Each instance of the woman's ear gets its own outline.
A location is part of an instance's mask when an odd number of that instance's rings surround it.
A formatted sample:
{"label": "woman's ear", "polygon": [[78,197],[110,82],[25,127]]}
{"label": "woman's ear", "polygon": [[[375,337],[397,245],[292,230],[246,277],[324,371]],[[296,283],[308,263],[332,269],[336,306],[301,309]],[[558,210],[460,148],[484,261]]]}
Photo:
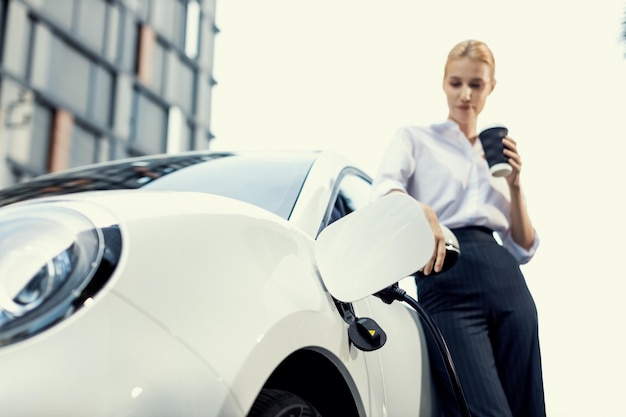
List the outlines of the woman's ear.
{"label": "woman's ear", "polygon": [[495,89],[496,83],[496,79],[494,78],[493,80],[492,78],[490,93]]}

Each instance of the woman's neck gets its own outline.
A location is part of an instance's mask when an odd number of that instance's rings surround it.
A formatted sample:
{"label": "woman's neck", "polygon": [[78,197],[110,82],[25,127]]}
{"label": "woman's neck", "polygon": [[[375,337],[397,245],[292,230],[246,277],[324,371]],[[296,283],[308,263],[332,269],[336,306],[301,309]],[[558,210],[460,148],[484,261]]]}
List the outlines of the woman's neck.
{"label": "woman's neck", "polygon": [[472,144],[476,141],[477,137],[477,120],[474,118],[463,123],[451,118],[449,119],[453,121],[458,124],[459,128],[465,135]]}

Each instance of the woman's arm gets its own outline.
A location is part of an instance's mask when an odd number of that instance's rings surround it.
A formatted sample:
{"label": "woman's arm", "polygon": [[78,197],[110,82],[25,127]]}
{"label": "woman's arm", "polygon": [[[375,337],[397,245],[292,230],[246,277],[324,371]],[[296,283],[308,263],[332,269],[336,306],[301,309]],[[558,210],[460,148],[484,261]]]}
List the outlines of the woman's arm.
{"label": "woman's arm", "polygon": [[513,169],[512,173],[506,177],[510,192],[510,208],[511,236],[518,245],[527,250],[531,248],[535,239],[535,232],[527,210],[522,191],[520,181],[521,165],[522,167],[521,158],[517,150],[516,142],[511,138],[507,136],[503,140],[505,147],[504,153],[509,157],[509,162]]}

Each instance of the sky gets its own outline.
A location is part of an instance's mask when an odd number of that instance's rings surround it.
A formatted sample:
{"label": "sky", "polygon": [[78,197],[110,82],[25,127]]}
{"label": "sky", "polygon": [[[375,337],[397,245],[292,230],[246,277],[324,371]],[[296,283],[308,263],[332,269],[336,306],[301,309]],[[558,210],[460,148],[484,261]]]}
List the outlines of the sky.
{"label": "sky", "polygon": [[624,0],[531,0],[521,1],[499,0],[384,0],[217,0],[216,20],[220,31],[216,39],[212,123],[215,138],[211,146],[217,150],[272,149],[320,149],[340,152],[371,175],[375,175],[381,156],[396,130],[403,125],[428,124],[445,120],[448,114],[441,81],[447,51],[459,41],[472,38],[485,41],[495,54],[497,85],[479,119],[479,126],[503,122],[516,142],[523,162],[522,179],[528,208],[541,241],[536,257],[522,267],[539,312],[547,410],[550,417],[595,416],[626,416],[623,400],[626,374],[626,244],[626,204],[624,196],[626,145],[626,43],[620,40],[626,5]]}

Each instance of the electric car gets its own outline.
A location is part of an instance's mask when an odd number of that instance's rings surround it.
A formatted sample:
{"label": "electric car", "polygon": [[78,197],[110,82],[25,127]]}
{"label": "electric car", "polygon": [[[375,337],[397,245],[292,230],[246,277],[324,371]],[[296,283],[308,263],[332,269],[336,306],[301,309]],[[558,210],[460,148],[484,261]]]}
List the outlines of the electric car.
{"label": "electric car", "polygon": [[422,267],[432,255],[434,241],[421,209],[406,196],[392,195],[370,202],[371,178],[342,155],[326,152],[233,152],[198,151],[175,155],[154,155],[109,162],[42,176],[0,191],[0,408],[6,416],[223,416],[313,416],[372,417],[433,416],[437,411],[423,321],[406,303],[385,301],[378,291],[398,284]]}

